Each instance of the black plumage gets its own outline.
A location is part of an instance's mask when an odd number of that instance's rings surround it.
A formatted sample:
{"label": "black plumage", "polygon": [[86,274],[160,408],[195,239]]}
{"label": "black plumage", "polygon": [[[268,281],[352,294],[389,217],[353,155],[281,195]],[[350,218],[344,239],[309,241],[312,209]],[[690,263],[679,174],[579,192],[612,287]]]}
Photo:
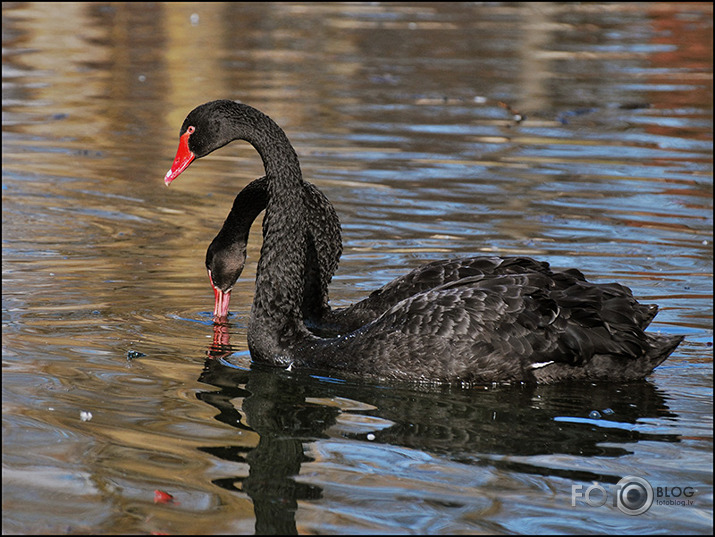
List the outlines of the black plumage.
{"label": "black plumage", "polygon": [[[552,271],[547,264],[523,257],[483,257],[428,263],[378,290],[350,309],[329,310],[327,288],[338,259],[321,250],[318,216],[326,223],[331,217],[319,208],[320,195],[303,180],[296,154],[284,133],[268,116],[249,106],[229,101],[214,101],[200,106],[188,115],[180,132],[180,149],[165,182],[171,182],[193,161],[236,139],[250,142],[260,155],[266,169],[263,241],[256,279],[256,290],[248,328],[248,343],[254,360],[282,367],[299,367],[341,372],[345,375],[414,381],[475,383],[525,381],[550,382],[569,380],[632,380],[644,377],[671,354],[683,337],[652,334],[643,331],[657,312],[657,306],[638,304],[629,289],[616,283],[596,284],[588,282],[578,270]],[[326,338],[309,331],[305,321],[323,323],[324,333],[340,334]]]}

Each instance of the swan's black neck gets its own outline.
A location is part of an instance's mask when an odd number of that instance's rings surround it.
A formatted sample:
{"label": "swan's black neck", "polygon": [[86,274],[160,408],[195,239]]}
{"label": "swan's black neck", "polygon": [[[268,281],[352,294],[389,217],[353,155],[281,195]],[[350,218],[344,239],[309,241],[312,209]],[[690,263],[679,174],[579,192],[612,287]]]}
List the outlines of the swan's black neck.
{"label": "swan's black neck", "polygon": [[264,176],[247,185],[235,198],[232,208],[223,225],[213,242],[222,247],[235,243],[245,250],[247,244],[249,232],[252,224],[267,204],[267,177]]}
{"label": "swan's black neck", "polygon": [[265,176],[247,185],[235,198],[232,208],[221,229],[208,248],[206,256],[206,266],[211,276],[212,285],[223,292],[228,292],[233,286],[242,272],[245,264],[248,238],[251,226],[259,213],[265,209],[267,202],[267,177]]}
{"label": "swan's black neck", "polygon": [[249,106],[231,101],[216,101],[220,106],[221,123],[217,126],[218,130],[219,141],[216,147],[211,147],[211,151],[234,140],[244,140],[251,144],[261,156],[267,175],[275,178],[298,182],[302,179],[298,157],[283,130],[269,117],[256,109]]}
{"label": "swan's black neck", "polygon": [[306,247],[306,236],[305,205],[300,166],[296,153],[282,129],[267,116],[250,107],[234,103],[236,107],[226,118],[232,130],[232,140],[241,139],[251,143],[262,158],[268,179],[268,199],[263,224],[263,241],[256,279],[256,289],[249,326],[249,345],[258,356],[275,361],[280,361],[287,343],[295,340],[300,333],[307,332],[302,320],[302,309]]}

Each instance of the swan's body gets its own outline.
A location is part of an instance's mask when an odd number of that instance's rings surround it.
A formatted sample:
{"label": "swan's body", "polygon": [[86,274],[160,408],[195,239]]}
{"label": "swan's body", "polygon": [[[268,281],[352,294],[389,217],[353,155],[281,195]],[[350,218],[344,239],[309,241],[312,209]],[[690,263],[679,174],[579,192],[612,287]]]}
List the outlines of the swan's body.
{"label": "swan's body", "polygon": [[[676,348],[682,337],[647,334],[643,330],[657,313],[657,306],[639,305],[628,289],[617,284],[591,284],[577,271],[552,272],[547,265],[523,258],[485,258],[484,266],[510,266],[514,269],[458,277],[426,290],[411,289],[408,277],[395,285],[407,285],[408,295],[386,308],[379,315],[342,336],[327,338],[316,336],[307,329],[304,319],[306,284],[311,252],[310,210],[297,156],[284,133],[269,117],[248,106],[230,101],[214,101],[200,106],[190,113],[181,128],[179,152],[165,182],[170,183],[193,161],[239,138],[252,144],[262,158],[267,173],[267,202],[263,226],[264,239],[257,271],[255,295],[248,328],[248,345],[255,360],[277,366],[329,370],[362,376],[404,380],[477,383],[511,381],[612,380],[633,380],[646,376]],[[429,265],[414,272],[435,270]]]}

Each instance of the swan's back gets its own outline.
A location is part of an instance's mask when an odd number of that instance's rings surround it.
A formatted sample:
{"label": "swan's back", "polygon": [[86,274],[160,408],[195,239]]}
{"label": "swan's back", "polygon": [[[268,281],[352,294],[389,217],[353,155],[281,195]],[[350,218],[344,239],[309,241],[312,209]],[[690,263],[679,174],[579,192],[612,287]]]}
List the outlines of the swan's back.
{"label": "swan's back", "polygon": [[643,377],[666,358],[683,338],[647,335],[643,330],[654,314],[654,308],[636,303],[628,289],[617,284],[591,284],[577,271],[552,273],[545,264],[537,264],[534,271],[513,274],[481,275],[462,278],[408,297],[384,312],[381,316],[350,334],[330,340],[315,340],[313,344],[300,347],[296,358],[300,365],[319,368],[326,367],[360,375],[414,381],[477,383],[524,381],[552,382],[562,380],[632,380]]}

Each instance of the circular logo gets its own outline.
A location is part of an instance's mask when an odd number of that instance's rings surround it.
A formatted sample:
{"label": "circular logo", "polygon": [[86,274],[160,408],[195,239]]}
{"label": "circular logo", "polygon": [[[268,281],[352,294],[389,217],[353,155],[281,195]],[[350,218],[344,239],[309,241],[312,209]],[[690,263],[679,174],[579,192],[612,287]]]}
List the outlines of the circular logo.
{"label": "circular logo", "polygon": [[633,476],[626,476],[617,483],[616,503],[619,510],[628,515],[639,515],[645,513],[651,506],[653,502],[654,496],[653,490],[649,482],[642,478]]}

